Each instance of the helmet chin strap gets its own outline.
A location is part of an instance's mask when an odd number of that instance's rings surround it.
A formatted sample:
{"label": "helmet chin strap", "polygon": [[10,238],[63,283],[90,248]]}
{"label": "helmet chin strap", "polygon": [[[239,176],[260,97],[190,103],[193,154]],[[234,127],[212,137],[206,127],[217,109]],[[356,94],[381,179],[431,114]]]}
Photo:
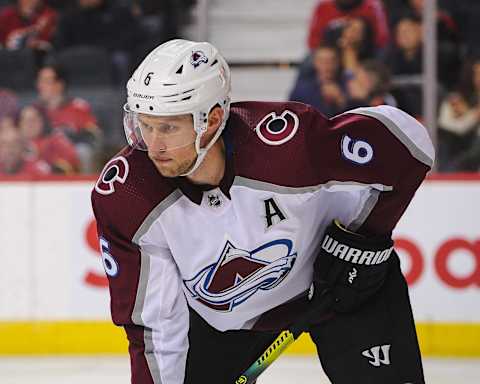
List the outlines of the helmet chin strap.
{"label": "helmet chin strap", "polygon": [[195,147],[197,154],[197,158],[192,168],[188,171],[180,176],[188,176],[197,170],[203,161],[209,149],[213,146],[220,136],[224,129],[226,125],[227,121],[229,117],[230,107],[230,99],[228,96],[223,102],[222,109],[224,113],[223,120],[212,139],[210,141],[204,148],[201,148],[201,139],[203,135],[207,130],[208,124],[207,117],[209,113],[213,107],[208,110],[208,113],[204,113],[200,112],[200,117],[194,117],[194,122],[196,118],[201,121],[201,125],[199,129],[195,129],[197,133],[195,141]]}
{"label": "helmet chin strap", "polygon": [[186,176],[190,175],[197,170],[203,161],[208,151],[219,138],[226,124],[226,119],[224,119],[214,136],[207,145],[206,147],[202,148],[200,146],[201,138],[205,132],[204,130],[198,133],[197,134],[195,142],[195,147],[197,154],[197,158],[193,166],[189,171],[179,176]]}

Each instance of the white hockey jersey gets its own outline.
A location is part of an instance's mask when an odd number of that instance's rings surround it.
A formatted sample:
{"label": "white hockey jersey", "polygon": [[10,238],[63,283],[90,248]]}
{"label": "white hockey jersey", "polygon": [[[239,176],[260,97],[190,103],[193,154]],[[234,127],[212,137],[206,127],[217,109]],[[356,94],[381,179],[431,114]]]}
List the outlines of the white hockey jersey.
{"label": "white hockey jersey", "polygon": [[97,221],[103,259],[110,286],[112,318],[115,323],[125,327],[130,344],[133,383],[182,384],[188,349],[188,305],[217,330],[248,329],[279,329],[300,313],[296,298],[308,289],[312,280],[313,265],[324,229],[335,218],[352,229],[368,234],[385,234],[391,232],[433,163],[434,149],[425,128],[413,118],[398,109],[386,106],[356,109],[329,120],[311,107],[298,103],[243,102],[232,105],[230,118],[223,136],[227,150],[226,174],[218,187],[194,186],[184,178],[168,179],[161,176],[145,152],[127,148],[107,163],[92,193],[92,203]]}

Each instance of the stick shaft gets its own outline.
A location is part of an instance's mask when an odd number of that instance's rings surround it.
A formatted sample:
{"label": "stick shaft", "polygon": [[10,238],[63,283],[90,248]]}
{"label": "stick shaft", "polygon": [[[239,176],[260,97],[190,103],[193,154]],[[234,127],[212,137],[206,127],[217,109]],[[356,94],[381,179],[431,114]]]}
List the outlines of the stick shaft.
{"label": "stick shaft", "polygon": [[310,309],[304,313],[297,323],[292,326],[290,330],[283,330],[274,341],[250,367],[235,381],[235,384],[247,384],[252,383],[282,354],[284,350],[288,348],[308,327],[308,323],[312,316],[330,308],[332,304],[332,298],[322,293],[315,301],[318,303],[313,303]]}
{"label": "stick shaft", "polygon": [[264,352],[235,382],[235,384],[244,384],[251,383],[271,364],[281,355],[283,351],[291,345],[295,340],[294,336],[290,331],[286,330],[281,332],[280,334],[275,340]]}

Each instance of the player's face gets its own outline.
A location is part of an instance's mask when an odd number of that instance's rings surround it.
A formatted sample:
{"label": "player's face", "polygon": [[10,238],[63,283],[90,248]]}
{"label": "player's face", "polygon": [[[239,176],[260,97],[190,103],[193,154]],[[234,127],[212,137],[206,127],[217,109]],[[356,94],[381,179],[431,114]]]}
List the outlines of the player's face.
{"label": "player's face", "polygon": [[160,173],[166,177],[177,177],[187,172],[192,167],[195,162],[197,155],[194,144],[196,136],[193,126],[193,119],[191,115],[169,116],[154,116],[139,114],[138,118],[143,140],[147,147],[149,157],[153,162]]}

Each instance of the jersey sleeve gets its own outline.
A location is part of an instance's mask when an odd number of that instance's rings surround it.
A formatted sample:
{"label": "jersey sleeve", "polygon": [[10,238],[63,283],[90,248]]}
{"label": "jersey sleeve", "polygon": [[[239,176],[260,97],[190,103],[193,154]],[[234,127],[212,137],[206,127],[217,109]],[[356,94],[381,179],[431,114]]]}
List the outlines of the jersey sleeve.
{"label": "jersey sleeve", "polygon": [[124,327],[129,343],[132,379],[132,384],[182,384],[184,379],[188,342],[189,315],[177,268],[168,249],[146,244],[137,244],[126,226],[121,226],[121,220],[126,220],[116,212],[110,210],[108,205],[101,200],[111,198],[92,193],[92,204],[97,223],[97,227],[104,266],[108,277],[111,302],[111,312],[113,321],[116,325]]}
{"label": "jersey sleeve", "polygon": [[[317,136],[312,141],[319,143],[320,150],[313,151],[317,168],[327,175],[327,180],[347,181],[371,186],[377,193],[372,195],[368,210],[364,212],[364,217],[358,219],[354,229],[367,235],[382,235],[391,233],[412,199],[416,191],[433,165],[435,155],[433,145],[425,127],[408,114],[396,108],[388,106],[358,108],[333,118],[327,132],[321,132],[315,127],[311,127],[312,134]],[[312,120],[313,124],[321,118],[316,116]]]}

